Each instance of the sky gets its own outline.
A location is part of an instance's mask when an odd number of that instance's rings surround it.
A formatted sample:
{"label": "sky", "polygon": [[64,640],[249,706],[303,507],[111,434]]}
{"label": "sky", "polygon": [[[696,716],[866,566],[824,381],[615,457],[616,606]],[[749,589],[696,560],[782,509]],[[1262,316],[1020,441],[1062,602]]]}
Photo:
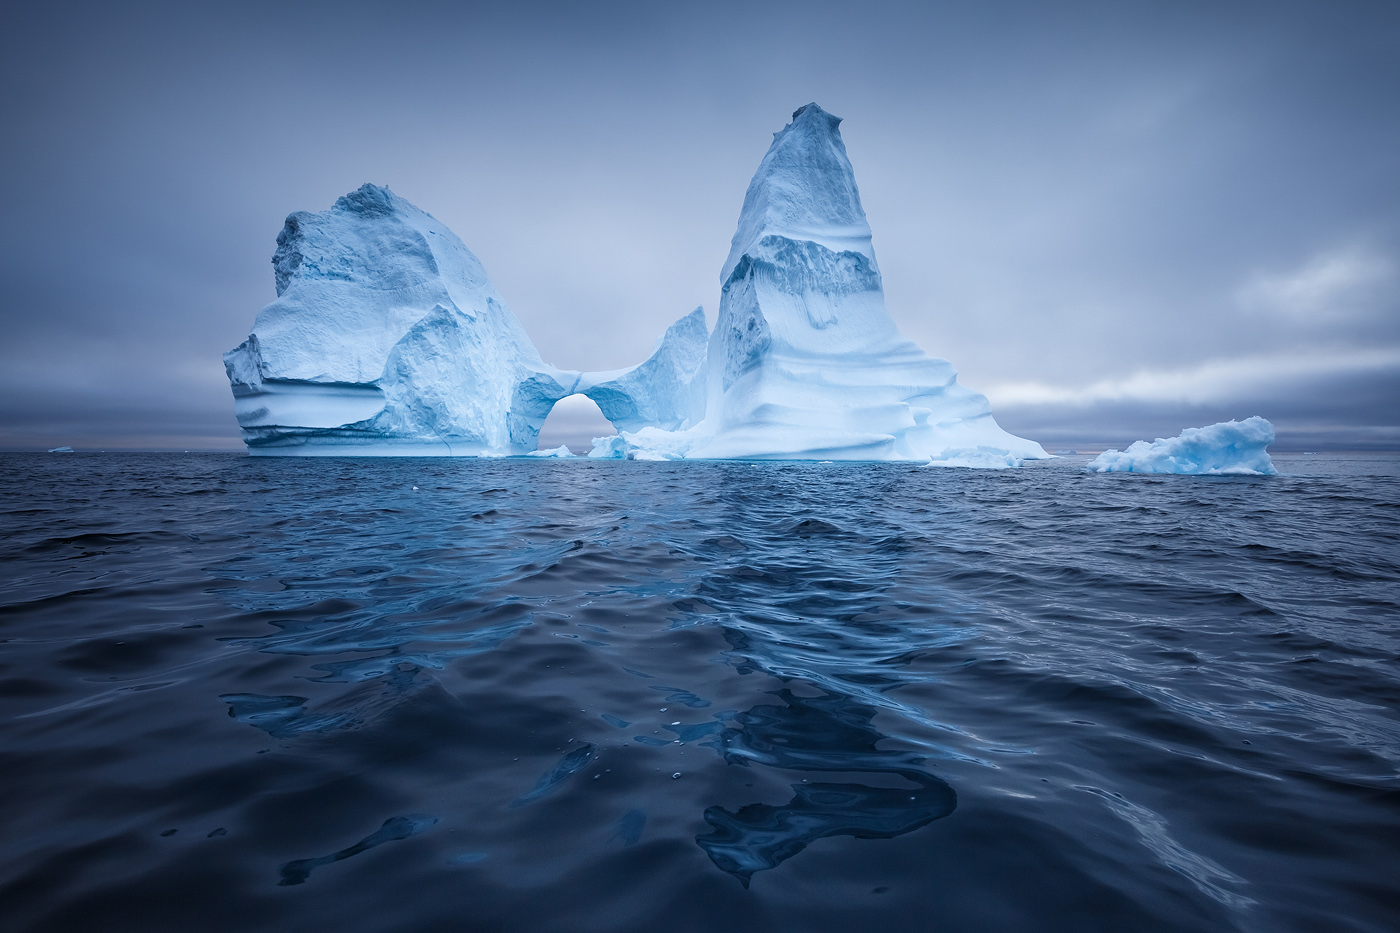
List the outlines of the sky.
{"label": "sky", "polygon": [[[386,185],[450,226],[476,255],[550,364],[597,371],[640,363],[667,325],[700,304],[713,326],[723,265],[747,184],[775,133],[809,100],[841,117],[894,318],[906,336],[957,366],[962,382],[987,395],[1003,428],[1055,447],[1103,448],[1259,413],[1278,426],[1278,449],[1400,449],[1400,6],[1393,2],[1242,2],[658,3],[63,3],[5,3],[0,22],[0,449],[242,449],[220,356],[245,338],[259,309],[275,296],[270,256],[287,213],[322,209],[366,181]],[[551,419],[545,442],[607,428],[587,402],[566,401]]]}

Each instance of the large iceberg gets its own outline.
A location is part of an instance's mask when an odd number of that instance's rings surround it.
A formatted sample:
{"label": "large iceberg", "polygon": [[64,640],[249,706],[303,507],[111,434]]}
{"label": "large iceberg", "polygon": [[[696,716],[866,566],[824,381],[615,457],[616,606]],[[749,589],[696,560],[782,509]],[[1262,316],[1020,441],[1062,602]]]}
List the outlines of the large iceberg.
{"label": "large iceberg", "polygon": [[1254,416],[1241,421],[1231,421],[1198,428],[1186,428],[1178,437],[1135,442],[1123,451],[1114,449],[1105,451],[1088,464],[1088,469],[1099,472],[1133,472],[1140,473],[1273,475],[1277,472],[1266,450],[1276,437],[1273,425],[1262,417]]}
{"label": "large iceberg", "polygon": [[775,138],[748,189],[721,281],[721,302],[713,333],[699,307],[669,327],[645,362],[623,370],[582,374],[546,365],[475,257],[449,229],[388,189],[366,184],[321,213],[298,212],[287,217],[273,259],[278,298],[259,312],[250,337],[224,357],[245,442],[252,453],[267,455],[325,454],[499,456],[534,454],[541,426],[556,402],[575,393],[590,397],[620,433],[597,441],[592,456],[637,458],[916,460],[938,465],[1009,466],[1048,456],[1039,445],[1001,430],[984,397],[959,384],[951,363],[930,357],[899,333],[887,311],[869,229],[835,117],[810,103]]}
{"label": "large iceberg", "polygon": [[573,393],[581,375],[547,366],[475,257],[446,226],[386,188],[366,184],[322,213],[296,212],[287,218],[273,258],[278,298],[259,312],[249,339],[224,357],[245,442],[254,454],[520,455],[536,449],[539,430],[556,400]]}
{"label": "large iceberg", "polygon": [[930,357],[899,332],[888,313],[868,224],[835,116],[810,103],[793,114],[792,122],[777,134],[747,190],[731,250],[721,272],[721,296],[717,324],[709,338],[705,362],[703,417],[679,429],[657,422],[638,429],[623,428],[619,439],[600,439],[593,455],[655,459],[700,458],[894,460],[929,461],[947,451],[977,451],[983,462],[1009,463],[1049,456],[1038,444],[1009,434],[996,424],[985,397],[959,384],[949,361]]}

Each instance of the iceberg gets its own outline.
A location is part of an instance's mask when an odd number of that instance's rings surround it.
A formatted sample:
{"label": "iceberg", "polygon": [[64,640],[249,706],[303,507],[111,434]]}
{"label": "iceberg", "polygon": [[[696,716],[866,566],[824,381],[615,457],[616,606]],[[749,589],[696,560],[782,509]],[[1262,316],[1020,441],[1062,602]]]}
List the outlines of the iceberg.
{"label": "iceberg", "polygon": [[223,356],[243,437],[251,453],[278,455],[519,455],[536,450],[539,430],[556,400],[573,393],[580,375],[545,365],[519,322],[492,285],[479,261],[448,228],[387,188],[366,184],[321,213],[297,212],[286,218],[273,258],[277,298],[259,312],[249,339]]}
{"label": "iceberg", "polygon": [[524,456],[539,458],[573,458],[575,456],[567,445],[561,445],[557,447],[549,449],[541,449],[529,452]]}
{"label": "iceberg", "polygon": [[1123,451],[1114,449],[1105,451],[1088,464],[1088,469],[1098,472],[1121,472],[1212,475],[1231,474],[1256,475],[1273,475],[1277,473],[1266,450],[1276,437],[1273,425],[1262,417],[1254,416],[1241,421],[1231,421],[1198,428],[1186,428],[1179,436],[1151,441],[1136,441]]}
{"label": "iceberg", "polygon": [[[701,369],[690,383],[667,391],[691,399],[691,426],[671,408],[667,419],[631,429],[621,424],[620,441],[603,440],[590,456],[626,456],[636,459],[749,459],[904,460],[963,466],[1009,466],[1049,456],[1038,444],[1007,433],[996,424],[985,397],[957,383],[957,372],[947,360],[930,357],[898,331],[886,308],[870,230],[836,118],[813,103],[798,109],[787,126],[778,133],[748,187],[729,255],[722,268],[719,313]],[[703,407],[694,398],[703,385]]]}
{"label": "iceberg", "polygon": [[537,451],[539,430],[557,401],[578,393],[590,398],[620,433],[594,442],[591,458],[905,460],[937,465],[1005,468],[1049,456],[1039,445],[1000,429],[985,397],[961,385],[950,362],[929,356],[899,332],[887,310],[870,230],[838,127],[840,119],[809,103],[776,136],[749,186],[722,276],[716,328],[710,332],[700,307],[668,327],[644,362],[621,370],[579,373],[546,364],[476,258],[446,226],[388,189],[366,183],[324,212],[288,215],[273,257],[277,298],[258,313],[249,338],[223,356],[239,424],[249,452],[261,455],[335,455],[568,456],[567,450]]}

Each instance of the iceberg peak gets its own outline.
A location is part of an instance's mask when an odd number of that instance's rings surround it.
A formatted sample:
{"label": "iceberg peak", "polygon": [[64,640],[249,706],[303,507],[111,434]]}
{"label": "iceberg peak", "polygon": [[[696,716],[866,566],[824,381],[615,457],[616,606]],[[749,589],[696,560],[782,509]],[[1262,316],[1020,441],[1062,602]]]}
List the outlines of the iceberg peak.
{"label": "iceberg peak", "polygon": [[350,211],[365,214],[386,215],[405,208],[415,211],[419,210],[405,200],[398,197],[386,186],[379,186],[369,183],[365,183],[355,191],[342,196],[333,205],[333,210]]}
{"label": "iceberg peak", "polygon": [[871,233],[861,202],[852,167],[838,128],[842,120],[812,102],[795,111],[791,122],[776,134],[747,190],[731,250],[721,272],[721,284],[727,284],[745,254],[753,250],[765,237],[776,236],[798,241],[811,241],[836,252],[847,251],[861,253],[874,263]]}

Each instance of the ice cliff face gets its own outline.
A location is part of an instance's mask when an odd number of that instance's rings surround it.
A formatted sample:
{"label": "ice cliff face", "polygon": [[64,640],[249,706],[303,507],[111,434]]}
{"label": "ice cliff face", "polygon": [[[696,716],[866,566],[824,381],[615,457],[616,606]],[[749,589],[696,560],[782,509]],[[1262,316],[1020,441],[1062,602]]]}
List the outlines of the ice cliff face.
{"label": "ice cliff face", "polygon": [[719,317],[707,348],[704,419],[688,430],[623,429],[623,445],[608,440],[596,455],[648,457],[795,459],[930,460],[950,451],[978,451],[1001,464],[1048,456],[1037,444],[1004,432],[993,419],[986,398],[957,383],[955,369],[945,360],[930,357],[900,334],[886,310],[880,274],[855,180],[838,128],[840,120],[811,103],[795,112],[791,123],[777,134],[748,188],[730,253],[722,270]]}
{"label": "ice cliff face", "polygon": [[287,218],[273,258],[278,298],[259,312],[249,339],[224,357],[244,438],[252,452],[271,454],[403,454],[508,455],[534,451],[539,429],[556,400],[572,392],[580,375],[545,365],[519,323],[490,282],[479,261],[447,227],[387,189],[366,184],[322,213],[296,212]]}

